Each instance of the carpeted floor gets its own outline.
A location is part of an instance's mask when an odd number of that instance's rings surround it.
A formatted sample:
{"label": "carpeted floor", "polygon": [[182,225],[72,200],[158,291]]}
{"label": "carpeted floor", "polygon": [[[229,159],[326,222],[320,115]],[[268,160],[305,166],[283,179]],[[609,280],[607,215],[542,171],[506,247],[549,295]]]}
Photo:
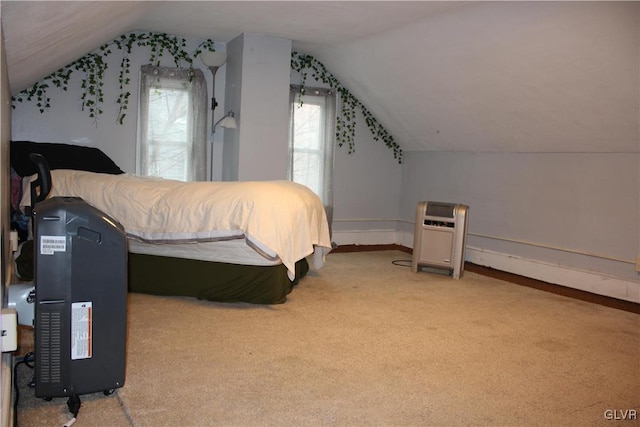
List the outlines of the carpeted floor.
{"label": "carpeted floor", "polygon": [[[395,251],[330,253],[325,269],[302,280],[285,304],[273,306],[213,303],[184,298],[130,294],[127,372],[126,384],[109,397],[99,393],[81,396],[83,404],[75,426],[298,426],[551,425],[637,425],[638,421],[610,421],[606,418],[640,411],[640,315],[533,289],[468,272],[457,282],[438,270],[412,274],[409,268],[392,262],[409,258],[406,253]],[[21,365],[19,381],[21,394],[18,411],[20,426],[60,426],[69,419],[65,399],[41,400],[26,386],[32,372]]]}

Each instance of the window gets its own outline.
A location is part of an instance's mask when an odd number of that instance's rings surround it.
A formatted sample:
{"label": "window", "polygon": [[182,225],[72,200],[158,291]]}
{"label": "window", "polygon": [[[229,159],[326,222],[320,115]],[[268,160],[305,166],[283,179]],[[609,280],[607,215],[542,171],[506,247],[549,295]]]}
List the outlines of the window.
{"label": "window", "polygon": [[329,222],[331,225],[333,208],[332,182],[335,135],[335,95],[331,91],[324,89],[305,88],[305,94],[301,96],[300,87],[292,87],[290,94],[290,108],[291,112],[289,154],[290,159],[289,172],[289,179],[293,181],[307,186],[317,194],[324,204]]}
{"label": "window", "polygon": [[206,179],[206,136],[207,105],[206,82],[201,70],[180,70],[176,68],[158,67],[146,65],[142,67],[141,79],[138,153],[138,173],[142,175],[155,176],[184,181],[199,181]]}

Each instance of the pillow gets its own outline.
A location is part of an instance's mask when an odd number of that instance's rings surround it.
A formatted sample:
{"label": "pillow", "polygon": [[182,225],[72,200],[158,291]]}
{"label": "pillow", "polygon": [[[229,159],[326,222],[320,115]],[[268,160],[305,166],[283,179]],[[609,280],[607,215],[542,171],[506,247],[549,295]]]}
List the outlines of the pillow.
{"label": "pillow", "polygon": [[114,174],[120,174],[125,173],[106,154],[97,148],[59,143],[39,143],[27,141],[12,141],[10,147],[10,153],[11,165],[17,174],[23,177],[32,175],[37,173],[35,166],[31,161],[29,157],[29,153],[38,153],[44,156],[48,164],[50,169],[64,169],[81,170],[99,173]]}

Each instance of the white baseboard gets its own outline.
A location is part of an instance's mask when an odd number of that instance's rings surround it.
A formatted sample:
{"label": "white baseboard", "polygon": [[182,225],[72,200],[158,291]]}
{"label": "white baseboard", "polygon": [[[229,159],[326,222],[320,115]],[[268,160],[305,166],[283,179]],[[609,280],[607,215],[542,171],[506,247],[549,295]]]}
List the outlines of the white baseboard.
{"label": "white baseboard", "polygon": [[555,284],[636,303],[640,303],[640,283],[604,275],[601,273],[571,269],[567,267],[519,257],[507,254],[466,246],[465,259],[472,263],[523,276]]}
{"label": "white baseboard", "polygon": [[397,236],[398,232],[396,230],[388,229],[381,229],[377,230],[348,230],[338,231],[334,230],[332,234],[332,240],[339,245],[374,245],[395,244],[398,240]]}
{"label": "white baseboard", "polygon": [[[597,272],[573,269],[568,267],[519,257],[513,255],[467,246],[465,250],[465,260],[476,264],[554,284],[636,303],[640,303],[640,281],[627,280],[610,276]],[[334,241],[339,245],[368,245],[397,244],[409,248],[413,248],[413,233],[387,229],[379,230],[360,230],[338,231],[333,232]]]}

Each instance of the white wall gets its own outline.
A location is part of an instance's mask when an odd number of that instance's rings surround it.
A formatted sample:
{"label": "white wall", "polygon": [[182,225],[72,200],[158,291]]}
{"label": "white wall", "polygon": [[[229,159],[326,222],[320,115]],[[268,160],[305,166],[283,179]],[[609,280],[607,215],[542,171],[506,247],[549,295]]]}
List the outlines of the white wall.
{"label": "white wall", "polygon": [[229,108],[233,105],[238,125],[232,136],[225,138],[223,176],[225,180],[242,180],[240,181],[286,179],[288,161],[289,99],[291,40],[250,33],[246,33],[229,42],[229,51],[230,55],[228,79],[226,89]]}
{"label": "white wall", "polygon": [[387,128],[407,150],[456,151],[509,151],[582,152],[637,151],[638,45],[640,22],[640,2],[592,1],[588,2],[554,1],[455,2],[457,6],[398,28],[363,38],[323,47],[315,55],[375,114],[382,119]]}
{"label": "white wall", "polygon": [[399,206],[402,192],[402,174],[403,166],[393,156],[393,151],[385,146],[382,142],[374,141],[359,112],[356,116],[356,129],[355,150],[354,154],[348,154],[348,147],[336,148],[334,178],[334,205],[333,240],[339,244],[383,244],[398,243],[395,232],[398,227],[397,219],[401,218]]}
{"label": "white wall", "polygon": [[[136,169],[137,107],[140,67],[148,62],[150,51],[146,48],[134,47],[131,57],[131,82],[128,89],[131,93],[128,111],[123,126],[116,123],[118,111],[116,101],[119,91],[118,76],[121,58],[119,52],[115,49],[109,58],[104,80],[104,112],[95,123],[87,113],[81,110],[80,97],[82,92],[80,87],[81,73],[75,71],[67,92],[54,87],[50,88],[51,108],[43,113],[39,112],[34,102],[17,103],[12,117],[12,140],[26,140],[38,142],[61,142],[96,147],[102,150],[108,155],[126,172],[134,173]],[[215,121],[224,115],[224,85],[226,68],[224,64],[218,71],[216,77],[216,99],[220,105],[215,111]],[[212,74],[197,58],[193,65],[203,70],[211,94]],[[187,51],[192,53],[202,41],[198,39],[187,39]],[[219,146],[224,132],[220,130],[215,133],[215,146]],[[176,66],[166,54],[160,65],[169,66]],[[225,50],[224,44],[215,44],[217,50]]]}
{"label": "white wall", "polygon": [[497,153],[407,152],[403,178],[402,216],[409,221],[413,219],[417,200],[430,200],[469,204],[469,246],[490,250],[585,270],[591,270],[629,279],[638,279],[633,264],[637,252],[640,212],[639,155],[626,153]]}
{"label": "white wall", "polygon": [[[244,58],[244,37],[239,36],[229,42],[226,47],[228,55],[227,63],[226,67],[227,71],[225,82],[225,111],[232,108],[236,114],[235,118],[237,124],[240,129],[242,128],[241,112],[239,110],[241,103],[242,74]],[[234,181],[238,180],[239,168],[239,140],[240,136],[238,128],[227,132],[225,131],[222,147],[222,158],[220,179],[224,181]]]}
{"label": "white wall", "polygon": [[[640,7],[632,2],[478,2],[391,31],[319,50],[317,58],[339,70],[338,76],[384,123],[401,145],[416,151],[406,151],[400,186],[401,200],[395,242],[411,247],[416,204],[422,200],[450,201],[471,205],[467,260],[555,283],[640,302],[640,275],[635,270],[635,261],[640,252]],[[367,234],[348,234],[362,243],[389,243],[389,236],[373,223],[360,222],[370,229]]]}
{"label": "white wall", "polygon": [[[404,229],[409,234],[417,200],[451,201],[470,205],[467,260],[524,275],[629,300],[640,302],[640,275],[634,268],[640,249],[640,14],[636,4],[589,4],[552,3],[481,7],[459,19],[469,19],[473,36],[467,40],[450,39],[447,61],[434,61],[427,74],[426,86],[434,91],[434,101],[424,121],[433,125],[423,136],[425,146],[435,150],[405,152],[401,209]],[[511,38],[497,38],[501,31],[486,31],[480,24],[493,22],[487,15],[492,7],[509,18]],[[444,52],[427,50],[421,53],[437,58]],[[461,49],[470,43],[479,49]],[[472,150],[476,141],[484,150]],[[450,95],[451,101],[439,97]]]}
{"label": "white wall", "polygon": [[[213,180],[234,180],[239,178],[239,170],[228,165],[242,166],[244,179],[260,178],[285,179],[287,172],[288,107],[288,86],[290,82],[290,41],[250,34],[235,39],[226,46],[216,44],[216,50],[227,50],[229,60],[217,71],[215,95],[219,105],[215,111],[215,121],[230,109],[234,109],[239,128],[227,130],[217,128],[213,139],[214,165]],[[117,108],[115,104],[119,58],[114,56],[106,73],[104,113],[96,124],[80,108],[80,83],[77,75],[67,92],[50,89],[51,109],[41,114],[33,103],[17,104],[13,114],[12,139],[42,142],[59,142],[81,144],[100,148],[126,172],[135,172],[137,125],[138,71],[148,58],[148,51],[136,48],[131,57],[132,81],[129,88],[132,94],[128,115],[123,126],[116,123]],[[339,243],[393,243],[399,211],[402,166],[393,158],[393,153],[381,143],[372,140],[362,118],[358,114],[356,136],[356,153],[348,156],[346,147],[337,149],[335,162],[334,225]],[[212,75],[197,59],[195,65],[203,69],[210,88]],[[265,77],[265,61],[278,58]],[[188,39],[189,49],[194,49],[202,40]],[[273,102],[283,104],[274,117]],[[280,87],[282,93],[272,93],[274,82]],[[241,144],[244,148],[242,162],[239,157]],[[294,75],[292,82],[298,84],[300,79]],[[273,83],[265,84],[268,75]]]}

